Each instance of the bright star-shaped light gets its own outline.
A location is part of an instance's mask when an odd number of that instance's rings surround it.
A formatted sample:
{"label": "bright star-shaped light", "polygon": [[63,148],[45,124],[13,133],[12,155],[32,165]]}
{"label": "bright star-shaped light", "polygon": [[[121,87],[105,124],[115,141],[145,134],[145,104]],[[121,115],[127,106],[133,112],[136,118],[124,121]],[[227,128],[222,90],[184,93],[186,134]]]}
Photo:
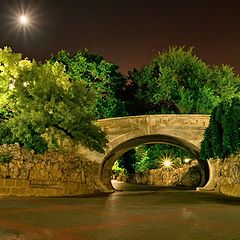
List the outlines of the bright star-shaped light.
{"label": "bright star-shaped light", "polygon": [[6,3],[6,7],[5,5],[6,10],[5,15],[4,17],[5,21],[4,23],[8,30],[8,34],[12,36],[14,41],[19,42],[24,42],[23,39],[26,40],[31,38],[31,40],[36,39],[37,41],[37,36],[42,33],[43,25],[44,13],[42,10],[43,5],[42,5],[41,1],[15,1],[17,2],[15,6],[14,7],[9,3],[13,1],[5,1]]}
{"label": "bright star-shaped light", "polygon": [[21,15],[19,18],[19,20],[21,24],[26,25],[28,22],[28,17],[25,15]]}
{"label": "bright star-shaped light", "polygon": [[170,168],[170,167],[172,164],[173,163],[169,160],[165,160],[163,163],[166,168]]}
{"label": "bright star-shaped light", "polygon": [[161,166],[162,167],[166,169],[169,170],[173,168],[173,161],[171,157],[167,156],[166,155],[163,159],[162,157]]}

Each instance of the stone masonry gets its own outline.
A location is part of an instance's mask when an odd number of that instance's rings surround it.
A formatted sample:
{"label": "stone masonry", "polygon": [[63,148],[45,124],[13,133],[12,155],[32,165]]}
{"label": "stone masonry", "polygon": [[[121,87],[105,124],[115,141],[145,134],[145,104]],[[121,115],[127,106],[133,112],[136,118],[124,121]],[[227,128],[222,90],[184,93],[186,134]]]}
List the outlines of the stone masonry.
{"label": "stone masonry", "polygon": [[17,195],[18,196],[61,196],[90,194],[99,192],[100,190],[96,183],[99,166],[96,162],[87,161],[75,151],[69,152],[49,151],[42,155],[40,154],[35,154],[31,151],[25,150],[15,143],[14,145],[4,145],[0,146],[0,156],[6,155],[11,157],[13,159],[8,163],[0,163],[0,195],[5,196]]}
{"label": "stone masonry", "polygon": [[[0,194],[28,196],[33,195],[37,196],[76,195],[100,192],[109,192],[113,191],[111,183],[111,170],[114,163],[123,153],[135,147],[145,143],[166,143],[181,147],[190,151],[193,155],[198,156],[200,143],[203,137],[203,133],[209,122],[209,115],[204,115],[167,114],[165,115],[155,115],[137,116],[116,118],[99,120],[97,124],[105,130],[109,141],[105,149],[105,154],[98,153],[79,146],[69,152],[62,151],[50,151],[42,155],[22,150],[18,145],[0,146],[0,154],[8,154],[12,157],[12,161],[8,164],[0,164]],[[208,164],[204,163],[200,163],[202,167],[202,176],[208,171]]]}
{"label": "stone masonry", "polygon": [[240,197],[240,153],[238,153],[238,154],[230,156],[230,157],[224,160],[218,159],[210,159],[209,162],[211,170],[211,174],[210,179],[208,183],[205,187],[201,188],[198,188],[199,190],[212,191],[220,192],[221,193],[232,196]]}
{"label": "stone masonry", "polygon": [[[166,143],[187,149],[190,152],[197,158],[198,158],[200,144],[203,138],[204,131],[209,123],[209,115],[189,114],[163,114],[159,115],[153,115],[133,116],[98,120],[98,124],[106,131],[109,142],[107,146],[105,155],[91,155],[89,150],[89,154],[85,151],[84,153],[87,158],[88,154],[93,159],[101,164],[101,167],[99,173],[99,178],[105,188],[110,191],[112,187],[110,180],[111,176],[111,170],[114,163],[123,153],[142,144],[153,143]],[[208,178],[208,171],[209,171],[207,162],[199,161],[202,168],[202,181],[200,185],[203,186]]]}
{"label": "stone masonry", "polygon": [[199,186],[201,178],[201,170],[200,166],[196,160],[194,161],[193,161],[189,164],[184,164],[179,167],[170,169],[166,169],[162,167],[162,168],[145,171],[137,173],[131,176],[126,178],[125,181],[132,183],[144,184],[148,184],[163,187],[174,187],[188,189],[195,189]]}

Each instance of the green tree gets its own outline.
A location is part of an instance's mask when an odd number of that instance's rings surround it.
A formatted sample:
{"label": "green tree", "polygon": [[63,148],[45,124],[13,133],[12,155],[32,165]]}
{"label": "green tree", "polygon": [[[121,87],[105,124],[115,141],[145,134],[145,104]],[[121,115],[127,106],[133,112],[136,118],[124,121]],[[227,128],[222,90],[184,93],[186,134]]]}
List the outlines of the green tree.
{"label": "green tree", "polygon": [[167,157],[171,159],[172,159],[174,165],[177,166],[186,158],[190,158],[192,157],[190,153],[186,150],[173,146],[166,144],[151,144],[149,145],[143,145],[137,148],[136,151],[136,156],[135,171],[138,172],[144,171],[146,170],[155,169],[159,168],[161,164],[163,159]]}
{"label": "green tree", "polygon": [[116,176],[115,177],[119,176],[120,174],[124,174],[125,170],[125,169],[119,166],[119,161],[116,161],[113,166],[112,169],[112,174]]}
{"label": "green tree", "polygon": [[144,144],[140,146],[127,152],[121,156],[116,165],[116,166],[122,168],[120,169],[125,169],[126,174],[132,174],[136,172],[139,172],[147,170],[159,168],[161,164],[163,159],[167,157],[171,158],[173,161],[174,166],[177,166],[182,163],[182,161],[186,158],[192,158],[193,156],[186,150],[173,146],[166,144],[150,144],[148,145]]}
{"label": "green tree", "polygon": [[[228,66],[216,66],[210,67],[195,55],[192,48],[188,49],[181,47],[170,47],[168,51],[158,54],[151,64],[145,66],[139,70],[135,69],[129,73],[129,78],[125,90],[125,96],[126,108],[129,115],[152,114],[178,113],[191,114],[210,114],[213,108],[218,105],[222,100],[226,101],[238,95],[240,91],[240,84],[239,77],[235,75],[232,68]],[[147,156],[145,152],[138,153],[136,164],[136,168],[141,169],[151,168],[158,165],[158,161],[156,161],[154,155],[163,153],[168,155],[172,153],[170,149],[162,149],[162,145],[155,145],[155,147],[146,146]]]}
{"label": "green tree", "polygon": [[45,152],[50,143],[45,139],[51,139],[51,142],[57,142],[56,136],[62,135],[71,138],[74,143],[80,143],[92,150],[103,151],[103,147],[106,143],[105,134],[102,130],[93,123],[95,119],[93,112],[95,105],[95,95],[91,92],[83,81],[72,81],[66,73],[63,65],[59,63],[52,64],[49,62],[42,64],[22,58],[21,54],[13,53],[10,48],[0,49],[0,107],[1,111],[0,134],[0,144],[18,142],[29,149],[33,149],[37,152]]}
{"label": "green tree", "polygon": [[72,55],[62,49],[57,55],[52,57],[51,60],[53,62],[61,62],[66,66],[66,70],[69,75],[72,79],[77,81],[81,80],[87,83],[87,85],[91,90],[95,92],[96,106],[95,112],[97,118],[106,118],[127,115],[124,103],[121,99],[125,86],[126,79],[118,71],[118,66],[109,62],[105,61],[101,56],[91,54],[86,51],[82,52],[78,52]]}
{"label": "green tree", "polygon": [[210,67],[193,54],[193,48],[186,50],[182,47],[173,47],[167,52],[161,53],[154,59],[152,63],[144,67],[138,71],[134,70],[129,73],[129,77],[128,86],[126,90],[128,94],[127,100],[131,99],[131,102],[127,104],[127,109],[131,115],[140,114],[165,113],[194,113],[209,114],[216,105],[221,101],[229,99],[235,96],[240,89],[239,78],[234,73],[232,68],[228,66],[219,66]]}
{"label": "green tree", "polygon": [[118,160],[118,166],[121,168],[125,169],[125,170],[127,174],[131,174],[135,173],[135,166],[136,160],[135,153],[136,153],[135,149],[132,149],[122,155]]}
{"label": "green tree", "polygon": [[222,102],[216,107],[213,110],[211,114],[210,121],[209,125],[204,134],[204,138],[201,145],[200,157],[202,160],[206,160],[212,158],[218,157],[222,159],[226,158],[231,154],[233,154],[240,150],[240,94],[238,99],[237,97],[230,100]]}

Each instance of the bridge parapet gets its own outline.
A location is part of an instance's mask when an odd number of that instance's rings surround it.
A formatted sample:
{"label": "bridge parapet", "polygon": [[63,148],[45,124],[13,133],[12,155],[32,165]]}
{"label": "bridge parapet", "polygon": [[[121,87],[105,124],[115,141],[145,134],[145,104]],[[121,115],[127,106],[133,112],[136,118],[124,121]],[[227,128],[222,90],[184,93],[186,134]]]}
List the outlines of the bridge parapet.
{"label": "bridge parapet", "polygon": [[109,142],[108,146],[111,148],[123,141],[128,139],[128,137],[131,138],[146,135],[157,134],[161,134],[174,136],[182,138],[189,141],[195,145],[199,146],[202,139],[204,130],[208,126],[209,122],[209,115],[189,114],[162,114],[160,115],[150,115],[134,116],[114,118],[98,120],[98,124],[106,131],[108,138]]}

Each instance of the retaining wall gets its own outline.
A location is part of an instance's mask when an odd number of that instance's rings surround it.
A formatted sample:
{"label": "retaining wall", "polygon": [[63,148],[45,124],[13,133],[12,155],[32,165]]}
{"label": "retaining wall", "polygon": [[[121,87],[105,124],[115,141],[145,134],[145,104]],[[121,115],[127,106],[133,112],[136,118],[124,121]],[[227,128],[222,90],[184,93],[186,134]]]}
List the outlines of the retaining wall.
{"label": "retaining wall", "polygon": [[234,155],[224,160],[218,159],[210,159],[209,162],[210,173],[210,177],[209,181],[206,186],[202,188],[198,188],[198,190],[209,191],[213,191],[232,196],[239,197],[240,197],[240,153],[235,155]]}
{"label": "retaining wall", "polygon": [[97,193],[101,190],[97,183],[98,181],[97,177],[98,175],[99,164],[95,162],[87,161],[80,155],[79,155],[75,149],[67,152],[49,151],[42,155],[40,154],[36,154],[32,151],[23,150],[19,145],[15,144],[13,145],[4,145],[0,146],[0,156],[7,156],[13,159],[8,163],[0,163],[0,196],[67,196],[89,194]]}
{"label": "retaining wall", "polygon": [[200,185],[201,179],[201,168],[198,162],[196,161],[192,161],[192,162],[188,164],[184,164],[180,167],[176,168],[166,169],[164,167],[157,169],[149,170],[137,173],[129,177],[125,176],[126,177],[119,175],[121,176],[116,179],[120,180],[131,183],[143,184],[147,184],[159,186],[164,187],[177,187],[191,189],[196,189],[196,187]]}

